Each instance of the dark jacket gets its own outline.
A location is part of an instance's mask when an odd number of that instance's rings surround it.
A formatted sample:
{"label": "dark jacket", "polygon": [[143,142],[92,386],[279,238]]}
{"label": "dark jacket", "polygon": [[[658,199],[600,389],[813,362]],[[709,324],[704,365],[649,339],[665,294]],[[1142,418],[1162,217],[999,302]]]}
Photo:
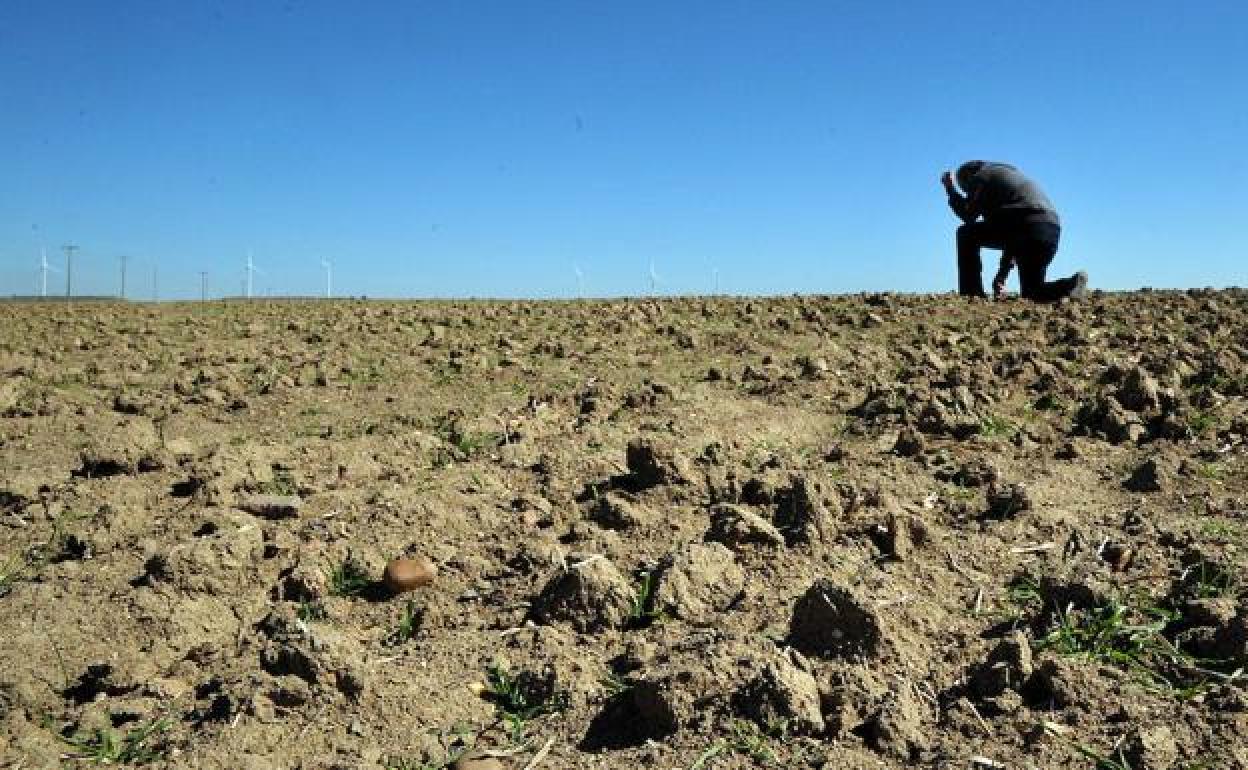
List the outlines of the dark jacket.
{"label": "dark jacket", "polygon": [[957,169],[956,178],[966,197],[951,192],[948,204],[962,220],[969,223],[982,216],[986,222],[1003,225],[1043,223],[1060,226],[1060,218],[1052,203],[1039,187],[1014,167],[1004,163],[981,161],[970,161]]}

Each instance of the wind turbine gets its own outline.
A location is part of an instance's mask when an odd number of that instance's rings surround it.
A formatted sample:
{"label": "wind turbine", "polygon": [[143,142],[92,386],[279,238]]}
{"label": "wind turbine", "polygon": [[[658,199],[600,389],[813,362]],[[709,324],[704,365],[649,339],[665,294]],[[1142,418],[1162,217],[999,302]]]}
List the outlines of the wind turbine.
{"label": "wind turbine", "polygon": [[326,299],[332,298],[332,264],[328,259],[322,258],[321,261],[321,266],[324,268],[326,276],[326,284],[325,295]]}
{"label": "wind turbine", "polygon": [[66,302],[71,301],[72,293],[73,252],[80,250],[78,246],[73,244],[65,244],[62,248],[66,255]]}
{"label": "wind turbine", "polygon": [[41,292],[40,297],[47,298],[47,281],[49,271],[56,272],[62,272],[58,269],[47,262],[46,247],[41,247],[41,260],[40,264],[41,282]]}
{"label": "wind turbine", "polygon": [[657,286],[659,283],[659,277],[656,271],[654,260],[652,258],[649,264],[649,279],[651,295],[655,295],[657,292]]}
{"label": "wind turbine", "polygon": [[579,265],[574,264],[573,268],[577,283],[578,296],[582,298],[584,297],[584,274]]}
{"label": "wind turbine", "polygon": [[253,273],[259,273],[264,276],[265,272],[254,266],[252,251],[249,249],[247,254],[246,269],[245,294],[247,299],[251,299],[253,294]]}

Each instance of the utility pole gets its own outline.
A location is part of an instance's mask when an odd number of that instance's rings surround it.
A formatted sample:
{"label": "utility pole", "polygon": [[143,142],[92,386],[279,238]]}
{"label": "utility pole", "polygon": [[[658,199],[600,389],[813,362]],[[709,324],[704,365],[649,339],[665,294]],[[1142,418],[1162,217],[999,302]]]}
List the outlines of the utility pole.
{"label": "utility pole", "polygon": [[206,281],[207,271],[200,271],[201,281],[201,302],[206,301]]}
{"label": "utility pole", "polygon": [[71,244],[67,244],[62,247],[66,255],[67,262],[66,273],[66,301],[69,302],[72,295],[72,265],[73,253],[79,250],[78,246]]}
{"label": "utility pole", "polygon": [[128,256],[124,255],[119,256],[121,273],[120,290],[120,299],[124,301],[126,297],[126,271]]}

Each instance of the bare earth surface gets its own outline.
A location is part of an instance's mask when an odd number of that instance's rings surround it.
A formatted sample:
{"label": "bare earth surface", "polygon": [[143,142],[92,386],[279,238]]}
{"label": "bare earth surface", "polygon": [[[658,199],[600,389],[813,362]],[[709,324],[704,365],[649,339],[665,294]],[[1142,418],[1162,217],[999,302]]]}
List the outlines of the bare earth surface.
{"label": "bare earth surface", "polygon": [[[166,305],[0,304],[0,768],[79,767],[108,762],[160,768],[870,768],[1248,768],[1248,555],[1248,293],[1200,291],[1104,295],[1057,307],[908,296],[471,303],[294,302]],[[396,556],[427,558],[438,571],[433,583],[396,596],[380,579]]]}

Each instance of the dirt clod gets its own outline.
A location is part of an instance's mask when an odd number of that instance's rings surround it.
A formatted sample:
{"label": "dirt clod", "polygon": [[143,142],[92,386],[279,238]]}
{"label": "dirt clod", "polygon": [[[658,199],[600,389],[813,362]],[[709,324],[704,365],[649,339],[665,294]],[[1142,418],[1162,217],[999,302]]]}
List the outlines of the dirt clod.
{"label": "dirt clod", "polygon": [[795,733],[819,733],[825,728],[821,710],[819,689],[815,678],[807,671],[787,659],[778,659],[767,663],[757,677],[748,683],[737,696],[739,707],[744,713],[765,728],[782,724]]}
{"label": "dirt clod", "polygon": [[655,611],[695,623],[713,622],[719,614],[729,610],[741,595],[746,583],[746,575],[730,550],[720,543],[693,543],[666,557],[660,564],[656,574],[657,586],[654,597]]}
{"label": "dirt clod", "polygon": [[727,707],[734,688],[739,682],[741,674],[736,664],[714,651],[701,653],[696,659],[682,657],[663,662],[647,671],[644,677],[633,685],[630,699],[640,723],[648,735],[660,737],[713,722]]}
{"label": "dirt clod", "polygon": [[593,632],[611,628],[619,628],[627,624],[633,611],[636,593],[629,580],[605,557],[574,554],[569,557],[567,568],[561,568],[551,577],[534,602],[533,613],[540,622],[550,623],[565,622],[582,632]]}
{"label": "dirt clod", "polygon": [[907,426],[900,431],[894,446],[894,452],[903,457],[914,457],[920,455],[925,451],[926,443],[922,433],[914,428]]}
{"label": "dirt clod", "polygon": [[658,486],[690,484],[692,480],[692,474],[686,460],[669,447],[662,446],[648,439],[636,439],[628,444],[626,455],[626,464],[629,471],[629,480],[637,489]]}
{"label": "dirt clod", "polygon": [[989,486],[987,493],[988,511],[989,515],[998,518],[1008,518],[1031,509],[1033,505],[1031,496],[1026,486],[1021,483],[1008,484],[995,482]]}
{"label": "dirt clod", "polygon": [[612,491],[600,497],[594,507],[592,513],[593,519],[605,528],[620,530],[631,530],[644,527],[654,520],[656,514],[631,495]]}
{"label": "dirt clod", "polygon": [[1178,746],[1172,731],[1168,726],[1159,725],[1136,730],[1130,735],[1123,752],[1131,767],[1137,770],[1170,770],[1176,766],[1179,760]]}
{"label": "dirt clod", "polygon": [[980,697],[994,697],[1010,689],[1020,690],[1033,673],[1032,653],[1030,645],[1025,635],[1018,631],[1014,631],[995,646],[985,662],[974,670],[970,678],[970,690]]}
{"label": "dirt clod", "polygon": [[754,545],[776,547],[784,546],[785,542],[783,535],[770,521],[744,507],[730,504],[719,504],[711,510],[711,525],[706,535],[706,540],[721,543],[732,548]]}
{"label": "dirt clod", "polygon": [[927,742],[922,715],[923,709],[913,694],[904,689],[895,689],[890,692],[876,712],[856,730],[874,750],[892,759],[905,763],[911,763],[918,759]]}
{"label": "dirt clod", "polygon": [[1169,484],[1169,474],[1163,468],[1157,458],[1149,458],[1135,468],[1131,475],[1123,484],[1127,489],[1136,492],[1147,493],[1163,491]]}
{"label": "dirt clod", "polygon": [[828,495],[821,486],[802,475],[795,475],[790,478],[788,487],[777,492],[776,525],[790,545],[805,543],[824,546],[832,542],[837,531],[835,509],[828,506],[840,504]]}
{"label": "dirt clod", "polygon": [[879,617],[869,601],[853,590],[835,584],[827,579],[819,579],[797,601],[791,620],[789,638],[792,645],[805,654],[822,658],[853,656],[872,657],[880,651],[883,643],[883,634]]}
{"label": "dirt clod", "polygon": [[158,458],[158,438],[153,422],[143,418],[134,418],[120,423],[102,428],[81,451],[81,462],[78,474],[87,477],[97,477],[136,473],[140,471],[159,468],[162,464]]}

